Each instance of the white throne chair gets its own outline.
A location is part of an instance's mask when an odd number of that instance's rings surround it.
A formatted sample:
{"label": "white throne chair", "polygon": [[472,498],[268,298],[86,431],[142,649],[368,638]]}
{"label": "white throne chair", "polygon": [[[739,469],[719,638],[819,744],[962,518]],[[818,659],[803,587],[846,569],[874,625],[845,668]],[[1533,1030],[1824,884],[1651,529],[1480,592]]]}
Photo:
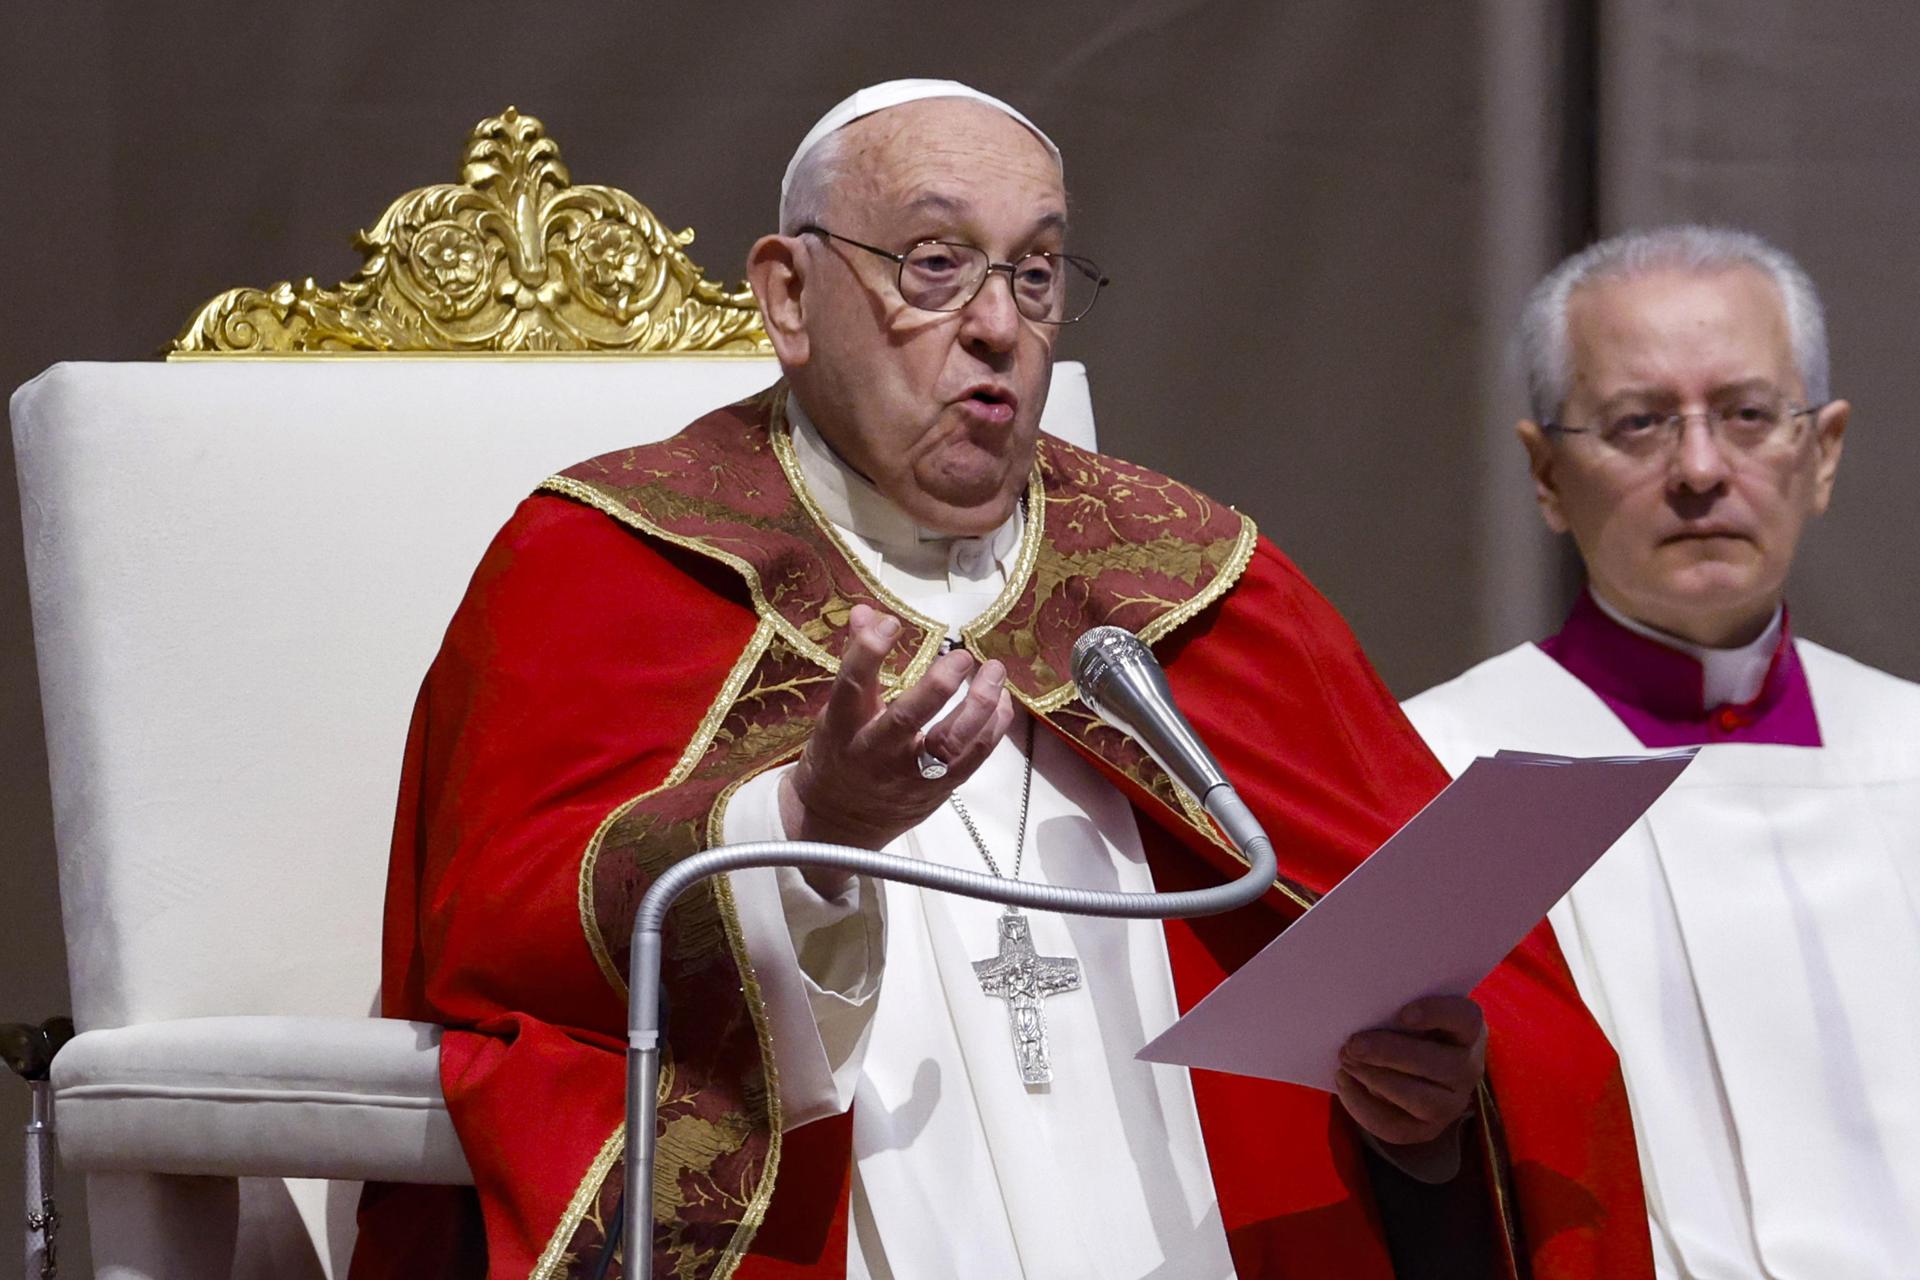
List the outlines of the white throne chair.
{"label": "white throne chair", "polygon": [[[347,283],[229,290],[196,313],[163,363],[55,364],[11,399],[77,1037],[55,1058],[56,1118],[63,1169],[85,1175],[95,1274],[115,1280],[344,1276],[361,1180],[465,1183],[470,1178],[436,1076],[439,1028],[376,1017],[384,875],[399,763],[416,688],[482,550],[518,501],[549,473],[592,454],[660,437],[777,377],[750,294],[708,282],[654,215],[620,190],[573,184],[538,121],[510,110],[475,127],[461,182],[423,188],[398,198],[360,242],[368,261]],[[1083,367],[1057,366],[1045,429],[1091,448],[1094,421]]]}

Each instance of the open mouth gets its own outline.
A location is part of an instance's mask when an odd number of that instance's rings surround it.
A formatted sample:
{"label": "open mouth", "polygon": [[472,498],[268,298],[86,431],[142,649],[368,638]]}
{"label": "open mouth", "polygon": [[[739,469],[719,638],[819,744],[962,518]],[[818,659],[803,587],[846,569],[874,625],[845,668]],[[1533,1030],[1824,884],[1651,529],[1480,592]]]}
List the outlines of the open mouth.
{"label": "open mouth", "polygon": [[999,387],[982,385],[972,388],[959,403],[973,416],[985,422],[1004,423],[1012,421],[1019,399],[1010,391]]}

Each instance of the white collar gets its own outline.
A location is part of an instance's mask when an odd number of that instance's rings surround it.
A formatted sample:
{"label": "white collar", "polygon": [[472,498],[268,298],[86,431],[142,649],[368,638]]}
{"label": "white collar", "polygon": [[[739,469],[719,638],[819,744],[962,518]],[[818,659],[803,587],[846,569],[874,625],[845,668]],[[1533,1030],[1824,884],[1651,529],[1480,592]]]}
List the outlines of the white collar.
{"label": "white collar", "polygon": [[807,488],[824,515],[837,527],[880,549],[910,550],[935,544],[944,550],[963,543],[981,543],[995,560],[1006,560],[1018,546],[1024,525],[1022,506],[1017,502],[1008,520],[988,534],[973,538],[945,534],[922,527],[841,458],[827,443],[795,397],[788,396],[787,409],[798,466]]}
{"label": "white collar", "polygon": [[1630,618],[1601,598],[1597,592],[1589,592],[1592,601],[1605,615],[1628,630],[1696,659],[1703,669],[1703,709],[1749,703],[1759,696],[1778,647],[1784,616],[1783,606],[1777,606],[1770,621],[1759,636],[1746,644],[1727,648],[1709,647],[1690,642]]}

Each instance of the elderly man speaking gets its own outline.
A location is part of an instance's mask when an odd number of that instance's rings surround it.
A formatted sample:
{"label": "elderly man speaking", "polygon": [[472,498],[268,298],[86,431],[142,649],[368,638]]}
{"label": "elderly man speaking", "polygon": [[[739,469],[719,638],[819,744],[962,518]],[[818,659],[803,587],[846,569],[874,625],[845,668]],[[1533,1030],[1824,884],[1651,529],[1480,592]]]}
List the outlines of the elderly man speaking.
{"label": "elderly man speaking", "polygon": [[[1241,515],[1172,480],[1039,434],[1056,335],[1092,307],[1105,277],[1069,244],[1061,161],[1048,138],[1009,106],[952,82],[895,82],[854,94],[805,137],[784,182],[780,231],[753,246],[748,270],[785,378],[767,393],[702,418],[673,439],[576,465],[523,504],[482,561],[421,694],[402,792],[390,894],[385,1011],[445,1023],[442,1079],[478,1190],[373,1188],[355,1275],[588,1275],[614,1221],[623,1115],[624,943],[637,897],[662,867],[708,845],[785,836],[891,850],[1002,876],[1128,890],[1201,886],[1236,873],[1216,831],[1137,747],[1078,706],[1068,674],[1073,641],[1094,625],[1120,625],[1157,644],[1175,693],[1281,848],[1282,882],[1256,907],[1196,922],[1089,921],[817,873],[739,873],[677,906],[666,933],[666,1026],[652,1246],[659,1275],[1062,1278],[1447,1275],[1636,1276],[1650,1263],[1618,1066],[1542,929],[1475,994],[1420,1001],[1347,1042],[1339,1095],[1142,1063],[1135,1052],[1415,813],[1445,781],[1331,609]],[[1012,948],[1035,951],[1058,977],[1018,1026],[979,969]]]}
{"label": "elderly man speaking", "polygon": [[1920,688],[1792,636],[1782,592],[1802,532],[1831,497],[1850,406],[1830,398],[1822,310],[1808,277],[1781,251],[1744,233],[1678,226],[1604,241],[1561,265],[1537,289],[1522,321],[1534,416],[1518,425],[1547,524],[1573,536],[1587,568],[1587,589],[1558,635],[1496,658],[1409,702],[1408,713],[1450,769],[1498,747],[1598,755],[1710,743],[1680,782],[1550,915],[1582,992],[1621,1055],[1631,1097],[1660,1272],[1672,1276],[1911,1277],[1920,1240]]}

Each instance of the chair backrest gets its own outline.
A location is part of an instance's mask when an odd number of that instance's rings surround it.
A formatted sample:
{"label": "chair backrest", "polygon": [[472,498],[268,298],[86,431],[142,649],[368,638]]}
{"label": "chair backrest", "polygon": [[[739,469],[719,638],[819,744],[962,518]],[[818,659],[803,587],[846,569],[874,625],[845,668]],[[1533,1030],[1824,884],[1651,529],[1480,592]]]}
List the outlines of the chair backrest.
{"label": "chair backrest", "polygon": [[[75,1015],[82,1029],[177,1017],[243,1013],[368,1014],[376,996],[382,894],[398,766],[415,690],[481,552],[512,508],[546,474],[599,452],[666,436],[707,410],[766,386],[778,372],[769,357],[234,360],[175,364],[57,364],[14,395],[12,409]],[[1091,448],[1094,428],[1084,368],[1057,366],[1044,428]]]}

